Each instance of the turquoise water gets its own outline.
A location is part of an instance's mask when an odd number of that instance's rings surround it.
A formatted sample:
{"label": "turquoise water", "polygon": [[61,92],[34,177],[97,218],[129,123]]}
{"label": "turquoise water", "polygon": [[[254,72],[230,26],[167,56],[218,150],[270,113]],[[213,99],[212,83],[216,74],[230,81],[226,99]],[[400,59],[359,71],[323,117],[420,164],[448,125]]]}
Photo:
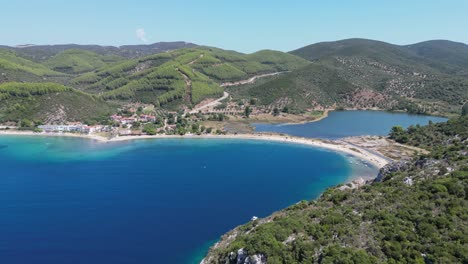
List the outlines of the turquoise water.
{"label": "turquoise water", "polygon": [[263,217],[301,200],[315,198],[328,187],[344,182],[354,173],[375,175],[376,169],[362,164],[355,166],[349,162],[349,158],[329,151],[300,145],[248,140],[206,139],[174,139],[144,140],[116,143],[101,143],[90,140],[69,138],[0,136],[0,235],[0,263],[198,263],[209,246],[225,232],[238,225],[249,221],[253,215]]}
{"label": "turquoise water", "polygon": [[253,124],[257,132],[272,132],[281,133],[304,137],[317,138],[335,139],[352,136],[371,135],[386,136],[394,125],[400,125],[406,128],[411,125],[426,125],[430,121],[435,122],[446,122],[446,118],[423,115],[412,115],[404,113],[396,113],[380,111],[334,111],[329,113],[328,117],[319,121],[300,124]]}

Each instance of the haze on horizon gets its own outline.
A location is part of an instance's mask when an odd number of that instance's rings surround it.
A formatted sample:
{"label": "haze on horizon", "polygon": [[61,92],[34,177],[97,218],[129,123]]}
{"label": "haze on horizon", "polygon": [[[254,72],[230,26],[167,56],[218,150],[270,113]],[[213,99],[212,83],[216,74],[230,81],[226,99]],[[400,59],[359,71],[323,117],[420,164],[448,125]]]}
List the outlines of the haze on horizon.
{"label": "haze on horizon", "polygon": [[460,42],[468,43],[468,34],[461,34],[468,23],[468,18],[465,13],[468,8],[468,2],[460,0],[439,1],[429,0],[378,2],[367,0],[359,0],[352,3],[335,0],[326,2],[310,1],[273,1],[268,4],[244,0],[233,2],[206,0],[195,3],[181,0],[169,1],[116,1],[111,4],[87,0],[72,3],[55,0],[47,0],[28,3],[13,1],[2,3],[2,10],[0,34],[2,38],[0,45],[45,44],[78,44],[119,45],[146,44],[163,41],[183,41],[245,52],[251,52],[262,49],[270,49],[289,51],[312,43],[350,38],[368,38],[402,45],[435,39],[445,39]]}

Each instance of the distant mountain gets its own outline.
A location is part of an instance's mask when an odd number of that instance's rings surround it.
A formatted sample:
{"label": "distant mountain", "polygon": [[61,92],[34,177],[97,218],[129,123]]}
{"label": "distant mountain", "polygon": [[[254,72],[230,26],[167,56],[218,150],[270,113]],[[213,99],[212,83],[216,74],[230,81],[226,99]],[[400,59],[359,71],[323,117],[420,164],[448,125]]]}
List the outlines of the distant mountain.
{"label": "distant mountain", "polygon": [[378,56],[407,57],[414,57],[412,54],[399,46],[379,41],[364,39],[347,39],[345,40],[326,42],[322,42],[306,46],[290,52],[291,53],[309,60],[317,60],[333,56],[371,56],[381,54]]}
{"label": "distant mountain", "polygon": [[127,45],[118,47],[112,46],[88,45],[69,44],[57,45],[31,45],[31,44],[13,47],[7,46],[0,46],[0,48],[5,48],[16,51],[18,54],[35,61],[43,61],[62,52],[72,49],[77,50],[81,50],[94,52],[98,54],[107,56],[112,55],[121,56],[127,58],[134,58],[176,49],[196,47],[198,45],[187,42],[178,41],[176,42],[161,42],[145,45]]}
{"label": "distant mountain", "polygon": [[444,40],[433,40],[405,46],[404,47],[412,51],[419,56],[429,59],[435,62],[433,66],[437,67],[439,63],[443,62],[444,63],[452,66],[445,69],[449,71],[452,70],[461,70],[460,74],[468,75],[468,45],[461,43]]}
{"label": "distant mountain", "polygon": [[128,58],[134,58],[167,51],[185,48],[191,48],[199,46],[192,43],[179,41],[177,42],[160,42],[152,44],[146,45],[127,45],[119,47],[120,54],[116,54]]}

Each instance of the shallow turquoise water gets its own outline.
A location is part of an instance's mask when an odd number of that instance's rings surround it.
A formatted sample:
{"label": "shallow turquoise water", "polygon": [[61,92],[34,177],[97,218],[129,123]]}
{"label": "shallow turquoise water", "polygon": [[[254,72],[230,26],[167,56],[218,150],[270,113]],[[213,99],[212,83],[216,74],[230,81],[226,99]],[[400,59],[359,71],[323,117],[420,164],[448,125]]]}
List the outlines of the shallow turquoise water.
{"label": "shallow turquoise water", "polygon": [[208,139],[175,139],[143,140],[115,143],[101,143],[84,139],[67,138],[0,136],[0,165],[2,169],[0,177],[0,263],[193,263],[199,261],[213,240],[232,228],[248,221],[253,215],[262,217],[302,200],[315,198],[328,187],[344,182],[357,170],[362,174],[374,174],[377,170],[363,165],[352,167],[347,157],[321,149],[300,145],[248,140]]}

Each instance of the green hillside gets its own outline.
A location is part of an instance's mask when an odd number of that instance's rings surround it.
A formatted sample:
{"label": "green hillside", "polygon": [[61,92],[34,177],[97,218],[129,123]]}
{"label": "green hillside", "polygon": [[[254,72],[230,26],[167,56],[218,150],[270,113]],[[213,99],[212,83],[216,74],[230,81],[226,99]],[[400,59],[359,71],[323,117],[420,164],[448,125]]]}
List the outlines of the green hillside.
{"label": "green hillside", "polygon": [[468,166],[467,146],[468,116],[425,127],[412,127],[406,131],[395,129],[391,136],[399,140],[423,147],[432,152],[428,155],[422,155],[403,165],[399,164],[389,165],[386,170],[382,170],[377,180],[358,189],[347,189],[329,188],[318,200],[301,202],[264,219],[256,220],[239,227],[225,235],[214,249],[212,248],[204,263],[241,263],[248,257],[260,258],[269,263],[468,263],[468,213]]}
{"label": "green hillside", "polygon": [[197,47],[199,48],[182,49],[148,56],[137,59],[124,61],[91,73],[87,73],[73,79],[69,84],[87,92],[101,95],[105,100],[136,101],[163,106],[168,103],[176,101],[180,104],[193,105],[208,97],[219,97],[224,90],[219,85],[224,82],[242,80],[258,74],[268,73],[298,69],[310,63],[305,60],[287,53],[268,51],[247,55],[236,52],[207,47]]}
{"label": "green hillside", "polygon": [[[462,67],[463,59],[456,60],[454,55],[457,50],[448,57],[447,53],[452,45],[458,46],[460,50],[465,51],[464,47],[450,42],[445,48],[434,48],[432,52],[415,52],[415,46],[428,46],[424,43],[407,46],[399,46],[377,41],[361,39],[350,39],[341,41],[314,44],[291,52],[293,54],[311,61],[317,66],[298,70],[294,73],[282,78],[275,78],[269,82],[250,87],[241,95],[256,97],[261,101],[268,104],[280,100],[285,100],[286,91],[291,90],[290,100],[290,106],[300,108],[320,106],[327,108],[338,106],[350,108],[368,108],[377,107],[385,109],[393,109],[406,110],[411,112],[441,114],[452,114],[459,113],[461,107],[468,99],[468,77],[460,73],[467,70]],[[326,81],[326,76],[335,79]],[[450,73],[457,68],[457,74]],[[321,72],[334,73],[320,75]],[[437,56],[447,58],[438,60]],[[461,58],[465,53],[460,53]]]}
{"label": "green hillside", "polygon": [[241,98],[254,98],[258,99],[258,103],[264,105],[274,105],[280,102],[288,101],[291,109],[298,111],[320,105],[334,106],[335,103],[345,101],[347,96],[357,88],[339,76],[337,72],[321,65],[311,64],[303,68],[273,78],[269,81],[263,82],[259,82],[255,85],[240,87],[235,87],[228,90],[236,97]]}
{"label": "green hillside", "polygon": [[52,57],[43,63],[45,65],[55,71],[73,74],[87,72],[102,68],[112,63],[118,62],[124,59],[117,56],[102,56],[90,51],[80,50],[75,49],[71,49],[60,53]]}
{"label": "green hillside", "polygon": [[43,77],[52,76],[60,76],[64,74],[52,70],[44,65],[28,60],[18,56],[15,52],[5,49],[0,49],[0,72],[2,76],[0,78],[5,79],[14,80],[18,80],[25,77],[29,76],[28,80],[29,79],[33,78],[39,79]]}
{"label": "green hillside", "polygon": [[0,122],[14,121],[16,122],[26,118],[30,120],[37,120],[48,123],[62,123],[66,121],[85,120],[106,116],[114,111],[113,107],[99,98],[84,93],[75,89],[58,84],[52,83],[20,83],[13,82],[0,84]]}
{"label": "green hillside", "polygon": [[[376,108],[445,115],[455,115],[460,112],[462,105],[468,101],[468,78],[466,64],[467,45],[446,41],[431,41],[405,46],[394,45],[382,42],[362,39],[351,39],[339,41],[314,44],[288,53],[269,50],[264,50],[249,54],[209,47],[196,46],[189,43],[161,43],[148,46],[119,48],[111,47],[68,45],[0,49],[0,82],[30,82],[34,83],[51,82],[62,84],[104,100],[119,104],[138,102],[153,104],[158,107],[176,109],[192,107],[207,98],[220,97],[224,90],[220,84],[245,80],[258,75],[281,72],[282,74],[260,79],[251,84],[224,88],[236,99],[257,99],[258,103],[269,108],[286,106],[296,112],[321,108]],[[133,58],[138,54],[147,54],[152,51],[157,52],[161,47],[170,51]],[[186,46],[191,48],[169,50],[173,48]],[[121,52],[127,57],[115,56]]]}
{"label": "green hillside", "polygon": [[457,74],[468,75],[468,45],[461,43],[454,42],[443,40],[435,40],[431,41],[427,41],[410,45],[405,46],[405,48],[409,49],[419,56],[423,57],[432,61],[429,65],[439,68],[443,71]]}

